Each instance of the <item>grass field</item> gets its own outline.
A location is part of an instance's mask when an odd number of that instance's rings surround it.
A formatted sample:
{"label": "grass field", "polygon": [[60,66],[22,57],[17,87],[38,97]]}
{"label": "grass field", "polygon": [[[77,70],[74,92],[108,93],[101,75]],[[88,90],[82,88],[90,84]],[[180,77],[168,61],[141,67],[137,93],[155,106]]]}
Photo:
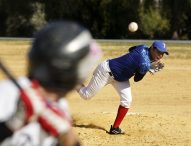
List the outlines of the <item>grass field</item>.
{"label": "grass field", "polygon": [[[147,74],[141,82],[134,83],[132,79],[130,80],[131,84],[133,99],[133,104],[128,114],[125,118],[121,126],[122,129],[125,130],[126,134],[118,136],[109,135],[105,132],[109,129],[115,118],[119,102],[119,97],[111,85],[107,86],[98,93],[95,97],[88,101],[83,101],[75,91],[71,92],[68,96],[68,100],[70,105],[71,111],[74,121],[73,129],[79,137],[84,146],[191,146],[191,74],[191,43],[176,43],[166,42],[171,56],[164,56],[165,68],[161,72],[154,75]],[[0,41],[0,57],[16,76],[25,75],[27,63],[26,60],[26,55],[30,46],[30,41]],[[141,44],[142,42],[138,41],[133,43],[121,42],[100,42],[101,48],[102,46],[104,56],[101,60],[108,58],[113,58],[128,52],[128,48],[132,45]],[[151,41],[143,42],[144,44],[151,45]],[[4,78],[1,72],[0,74],[0,79]],[[89,80],[89,79],[88,77],[86,84]]]}

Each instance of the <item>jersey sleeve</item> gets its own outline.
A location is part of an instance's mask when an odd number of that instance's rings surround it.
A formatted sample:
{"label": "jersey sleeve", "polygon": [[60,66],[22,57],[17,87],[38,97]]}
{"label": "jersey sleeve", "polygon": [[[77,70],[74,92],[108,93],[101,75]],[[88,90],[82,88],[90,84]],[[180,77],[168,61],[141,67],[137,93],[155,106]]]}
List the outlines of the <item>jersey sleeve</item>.
{"label": "jersey sleeve", "polygon": [[139,72],[139,73],[143,75],[147,73],[149,70],[149,65],[147,63],[143,63],[140,65]]}
{"label": "jersey sleeve", "polygon": [[140,55],[139,58],[139,70],[138,68],[139,73],[143,75],[144,74],[145,74],[149,71],[150,67],[151,63],[150,65],[149,51],[146,49],[142,49],[142,50],[139,55]]}

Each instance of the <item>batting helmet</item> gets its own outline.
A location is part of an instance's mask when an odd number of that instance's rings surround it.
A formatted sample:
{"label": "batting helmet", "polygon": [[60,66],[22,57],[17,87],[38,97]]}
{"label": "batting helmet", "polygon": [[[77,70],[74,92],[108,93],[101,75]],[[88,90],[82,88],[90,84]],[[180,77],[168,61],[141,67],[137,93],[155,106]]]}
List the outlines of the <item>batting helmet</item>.
{"label": "batting helmet", "polygon": [[82,82],[87,76],[88,73],[95,64],[100,56],[101,51],[93,39],[90,33],[87,29],[80,25],[75,22],[67,21],[61,21],[57,22],[53,22],[47,25],[37,33],[34,39],[31,50],[29,52],[29,67],[28,71],[29,77],[33,79],[38,80],[41,85],[46,88],[51,89],[67,92],[74,88],[77,84]]}

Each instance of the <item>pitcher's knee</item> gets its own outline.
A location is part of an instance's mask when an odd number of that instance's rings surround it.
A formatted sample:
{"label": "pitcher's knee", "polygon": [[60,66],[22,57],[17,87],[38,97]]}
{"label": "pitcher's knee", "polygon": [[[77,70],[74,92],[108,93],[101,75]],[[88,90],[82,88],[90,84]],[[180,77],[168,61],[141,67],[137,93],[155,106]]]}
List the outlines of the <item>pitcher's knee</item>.
{"label": "pitcher's knee", "polygon": [[120,105],[126,108],[130,108],[131,106],[132,101],[122,101],[121,100]]}
{"label": "pitcher's knee", "polygon": [[87,100],[91,99],[94,95],[88,90],[86,89],[88,88],[84,87],[80,89],[79,93],[82,98],[86,100]]}

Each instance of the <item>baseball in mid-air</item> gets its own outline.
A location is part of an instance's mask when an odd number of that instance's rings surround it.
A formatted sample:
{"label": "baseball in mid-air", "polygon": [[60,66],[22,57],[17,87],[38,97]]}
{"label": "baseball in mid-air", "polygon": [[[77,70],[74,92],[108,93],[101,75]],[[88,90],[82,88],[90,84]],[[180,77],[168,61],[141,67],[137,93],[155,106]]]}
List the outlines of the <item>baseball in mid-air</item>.
{"label": "baseball in mid-air", "polygon": [[128,28],[130,32],[134,32],[138,30],[138,24],[135,22],[131,22],[130,24],[129,22]]}

